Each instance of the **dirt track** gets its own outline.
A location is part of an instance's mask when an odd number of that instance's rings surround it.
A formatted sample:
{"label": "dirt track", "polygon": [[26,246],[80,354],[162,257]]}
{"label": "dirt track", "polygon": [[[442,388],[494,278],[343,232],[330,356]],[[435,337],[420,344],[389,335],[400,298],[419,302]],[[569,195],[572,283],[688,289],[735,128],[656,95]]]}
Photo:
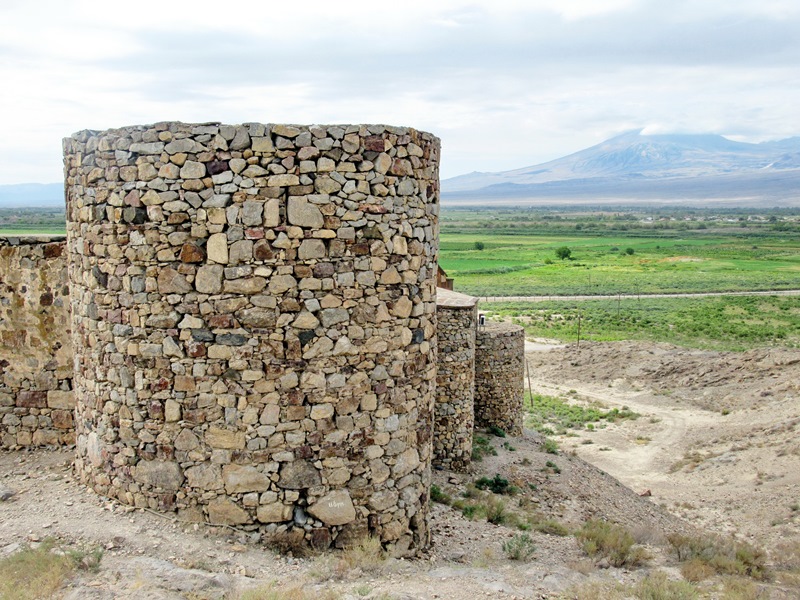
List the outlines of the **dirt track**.
{"label": "dirt track", "polygon": [[800,415],[800,351],[776,349],[755,350],[743,353],[726,353],[688,350],[665,345],[623,342],[563,346],[528,354],[535,392],[568,396],[588,402],[598,402],[610,408],[626,406],[642,415],[639,419],[561,439],[580,456],[639,492],[650,490],[654,501],[698,524],[723,533],[738,533],[770,548],[800,534],[800,512],[796,507],[800,492],[800,442],[796,436]]}

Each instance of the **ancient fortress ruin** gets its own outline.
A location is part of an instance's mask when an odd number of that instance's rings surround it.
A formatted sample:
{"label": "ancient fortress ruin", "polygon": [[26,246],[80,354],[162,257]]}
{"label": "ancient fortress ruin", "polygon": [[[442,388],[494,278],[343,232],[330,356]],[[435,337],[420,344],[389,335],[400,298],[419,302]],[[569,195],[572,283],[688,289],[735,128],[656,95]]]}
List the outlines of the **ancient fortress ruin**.
{"label": "ancient fortress ruin", "polygon": [[84,131],[64,140],[68,241],[10,240],[0,243],[0,443],[6,448],[76,443],[76,474],[97,492],[131,505],[178,513],[184,519],[273,534],[289,530],[317,548],[340,547],[369,532],[396,554],[411,554],[429,543],[428,511],[431,467],[463,470],[470,466],[473,422],[520,433],[523,329],[507,325],[477,326],[476,299],[437,289],[439,139],[414,129],[383,126],[194,125],[172,122],[98,132]]}

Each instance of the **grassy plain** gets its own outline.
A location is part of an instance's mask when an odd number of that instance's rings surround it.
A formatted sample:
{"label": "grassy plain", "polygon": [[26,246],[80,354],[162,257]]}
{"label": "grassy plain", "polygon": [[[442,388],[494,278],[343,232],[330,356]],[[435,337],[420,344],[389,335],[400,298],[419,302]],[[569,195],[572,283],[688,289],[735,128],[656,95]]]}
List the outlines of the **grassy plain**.
{"label": "grassy plain", "polygon": [[[669,342],[684,346],[738,350],[765,345],[800,346],[800,297],[741,297],[647,298],[646,294],[660,294],[800,289],[800,212],[796,210],[713,212],[709,210],[660,211],[557,211],[508,208],[491,210],[445,210],[441,220],[441,265],[455,281],[455,289],[476,296],[525,296],[624,295],[619,299],[568,300],[553,298],[545,302],[511,302],[483,303],[481,308],[491,316],[510,318],[524,326],[529,335],[573,342],[579,338],[600,341],[631,339]],[[571,250],[571,259],[557,259],[556,250],[565,246]]]}
{"label": "grassy plain", "polygon": [[691,298],[622,298],[618,300],[598,300],[527,302],[500,302],[480,305],[488,316],[506,317],[525,327],[527,335],[573,342],[579,339],[579,322],[581,340],[602,341],[630,340],[663,341],[683,346],[723,350],[744,350],[758,346],[800,347],[800,296],[723,296]]}
{"label": "grassy plain", "polygon": [[[528,295],[535,296],[675,293],[794,289],[800,287],[800,219],[794,214],[725,214],[697,211],[692,214],[653,215],[630,213],[534,213],[519,208],[493,211],[445,210],[441,222],[440,264],[454,281],[458,291],[478,296]],[[556,258],[555,250],[564,245],[572,251],[571,260]]]}

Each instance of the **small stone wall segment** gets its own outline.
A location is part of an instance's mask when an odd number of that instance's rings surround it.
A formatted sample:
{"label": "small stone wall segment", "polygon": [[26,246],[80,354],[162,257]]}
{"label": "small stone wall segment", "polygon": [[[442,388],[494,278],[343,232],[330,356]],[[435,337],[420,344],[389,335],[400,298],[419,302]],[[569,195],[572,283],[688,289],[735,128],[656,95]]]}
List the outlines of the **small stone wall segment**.
{"label": "small stone wall segment", "polygon": [[483,428],[496,426],[512,436],[522,435],[523,419],[524,371],[524,329],[518,325],[507,323],[487,322],[485,326],[478,326],[476,342],[475,383],[475,426]]}
{"label": "small stone wall segment", "polygon": [[319,549],[368,533],[376,535],[396,554],[411,553],[429,544],[428,509],[436,363],[435,281],[438,253],[439,139],[414,129],[376,125],[331,126],[187,124],[174,122],[97,132],[84,131],[64,140],[77,407],[77,473],[99,493],[136,506],[180,511],[182,517],[272,534],[291,530]]}
{"label": "small stone wall segment", "polygon": [[0,448],[67,445],[74,442],[73,411],[75,404],[72,388],[72,351],[70,335],[69,298],[64,238],[28,236],[24,237],[0,237]]}
{"label": "small stone wall segment", "polygon": [[466,471],[471,462],[472,443],[474,422],[473,405],[474,401],[475,357],[477,310],[477,299],[438,288],[437,312],[438,364],[436,398],[434,421],[434,449],[433,464],[448,470]]}

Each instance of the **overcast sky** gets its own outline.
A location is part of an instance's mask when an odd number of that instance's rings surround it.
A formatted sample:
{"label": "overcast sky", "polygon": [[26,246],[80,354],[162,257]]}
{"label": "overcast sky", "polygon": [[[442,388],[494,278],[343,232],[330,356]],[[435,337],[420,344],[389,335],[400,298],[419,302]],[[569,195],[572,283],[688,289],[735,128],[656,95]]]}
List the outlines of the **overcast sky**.
{"label": "overcast sky", "polygon": [[464,2],[455,0],[193,1],[0,0],[0,106],[5,123],[0,140],[0,184],[61,181],[61,138],[76,131],[173,120],[191,122],[386,123],[428,130],[443,138],[442,179],[472,171],[506,170],[539,163],[573,152],[630,129],[645,128],[649,132],[717,133],[746,142],[800,135],[800,4],[795,0],[505,0]]}

